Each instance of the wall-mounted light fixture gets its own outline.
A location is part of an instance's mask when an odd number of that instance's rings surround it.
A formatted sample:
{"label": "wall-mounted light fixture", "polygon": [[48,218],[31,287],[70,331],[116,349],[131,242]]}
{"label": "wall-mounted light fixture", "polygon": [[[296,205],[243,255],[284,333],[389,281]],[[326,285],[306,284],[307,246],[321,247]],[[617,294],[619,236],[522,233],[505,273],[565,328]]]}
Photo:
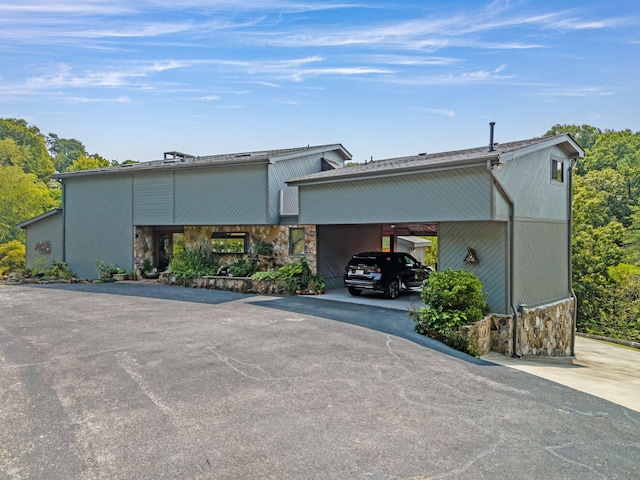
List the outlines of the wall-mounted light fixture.
{"label": "wall-mounted light fixture", "polygon": [[491,169],[494,170],[500,171],[503,167],[505,165],[498,160],[500,159],[496,159],[491,162]]}
{"label": "wall-mounted light fixture", "polygon": [[464,260],[465,263],[473,264],[477,264],[479,263],[479,259],[476,253],[473,248],[469,247],[468,246],[467,253],[467,254]]}

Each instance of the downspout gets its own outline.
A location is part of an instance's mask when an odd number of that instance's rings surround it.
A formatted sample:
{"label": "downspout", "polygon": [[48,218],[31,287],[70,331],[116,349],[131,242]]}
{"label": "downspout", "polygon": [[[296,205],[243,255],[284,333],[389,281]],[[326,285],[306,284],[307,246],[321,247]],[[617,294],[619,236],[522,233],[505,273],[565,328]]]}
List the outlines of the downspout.
{"label": "downspout", "polygon": [[572,204],[572,195],[573,173],[574,169],[577,164],[577,158],[573,158],[569,167],[567,170],[568,178],[568,198],[567,202],[568,214],[568,238],[567,242],[568,250],[568,283],[569,291],[573,300],[574,304],[572,315],[571,342],[571,356],[575,357],[575,339],[577,327],[577,316],[578,300],[572,285]]}
{"label": "downspout", "polygon": [[66,194],[66,190],[65,186],[64,179],[58,179],[62,187],[62,262],[65,263],[67,262],[66,253]]}
{"label": "downspout", "polygon": [[488,170],[492,178],[494,186],[495,186],[509,206],[509,243],[508,266],[509,277],[508,304],[511,307],[514,317],[512,336],[512,341],[513,349],[512,356],[519,358],[522,356],[518,354],[518,313],[513,303],[515,278],[514,271],[514,256],[515,216],[514,201],[503,185],[498,179],[493,171],[491,163],[488,164]]}

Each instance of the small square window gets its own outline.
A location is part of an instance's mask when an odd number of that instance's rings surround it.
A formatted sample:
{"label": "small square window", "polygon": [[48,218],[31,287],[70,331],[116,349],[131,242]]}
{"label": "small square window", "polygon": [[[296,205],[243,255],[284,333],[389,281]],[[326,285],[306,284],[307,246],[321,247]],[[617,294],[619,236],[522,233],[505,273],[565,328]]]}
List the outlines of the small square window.
{"label": "small square window", "polygon": [[304,251],[305,243],[304,245],[305,237],[305,233],[304,228],[290,228],[290,247],[289,251],[290,255],[304,255]]}
{"label": "small square window", "polygon": [[563,182],[564,165],[562,161],[552,158],[551,163],[551,179],[558,182]]}

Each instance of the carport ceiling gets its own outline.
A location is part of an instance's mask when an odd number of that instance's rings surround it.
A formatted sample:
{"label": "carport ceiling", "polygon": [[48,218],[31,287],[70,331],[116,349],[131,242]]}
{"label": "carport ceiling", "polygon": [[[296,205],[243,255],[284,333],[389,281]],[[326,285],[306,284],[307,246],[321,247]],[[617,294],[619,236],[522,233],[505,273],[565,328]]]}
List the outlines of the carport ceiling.
{"label": "carport ceiling", "polygon": [[437,236],[438,227],[437,224],[387,224],[383,226],[383,235],[404,235],[427,236]]}

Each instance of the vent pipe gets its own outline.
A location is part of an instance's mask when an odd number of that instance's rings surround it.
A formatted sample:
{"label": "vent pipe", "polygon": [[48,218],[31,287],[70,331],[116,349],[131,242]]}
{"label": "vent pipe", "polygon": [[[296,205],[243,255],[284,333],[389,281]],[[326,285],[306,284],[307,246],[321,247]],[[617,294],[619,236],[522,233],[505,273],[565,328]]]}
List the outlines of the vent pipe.
{"label": "vent pipe", "polygon": [[488,150],[489,152],[493,152],[494,150],[494,132],[495,122],[491,122],[489,123],[490,127],[490,133],[489,146]]}

